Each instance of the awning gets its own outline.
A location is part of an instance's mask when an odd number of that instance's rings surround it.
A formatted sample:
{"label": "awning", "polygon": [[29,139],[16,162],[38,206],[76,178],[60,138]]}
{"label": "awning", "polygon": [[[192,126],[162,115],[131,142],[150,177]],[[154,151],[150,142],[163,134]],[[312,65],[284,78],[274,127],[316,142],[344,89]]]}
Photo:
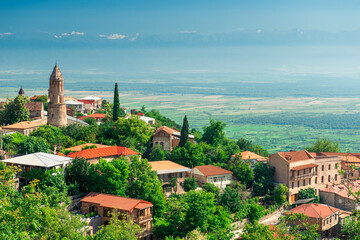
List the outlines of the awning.
{"label": "awning", "polygon": [[316,167],[319,165],[315,164],[307,164],[299,166],[297,166],[290,169],[292,170],[296,170],[294,171],[299,170],[310,168]]}

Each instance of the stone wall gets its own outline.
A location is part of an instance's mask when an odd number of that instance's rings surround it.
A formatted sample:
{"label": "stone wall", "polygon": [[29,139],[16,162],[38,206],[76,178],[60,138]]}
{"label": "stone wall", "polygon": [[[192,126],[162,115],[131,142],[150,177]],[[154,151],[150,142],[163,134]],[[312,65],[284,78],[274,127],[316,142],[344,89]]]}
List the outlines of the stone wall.
{"label": "stone wall", "polygon": [[56,104],[52,103],[49,103],[48,106],[48,113],[47,122],[50,126],[51,125],[58,127],[66,126],[67,124],[66,109],[66,105],[63,103]]}

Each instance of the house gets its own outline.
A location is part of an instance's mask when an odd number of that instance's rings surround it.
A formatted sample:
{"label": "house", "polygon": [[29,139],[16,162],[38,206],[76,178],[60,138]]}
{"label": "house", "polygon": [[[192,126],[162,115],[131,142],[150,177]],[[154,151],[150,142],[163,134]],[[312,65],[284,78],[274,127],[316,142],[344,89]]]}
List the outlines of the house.
{"label": "house", "polygon": [[[313,204],[303,204],[285,213],[286,215],[297,213],[306,215],[308,218],[304,221],[310,224],[316,224],[319,226],[318,231],[326,231],[337,225],[339,221],[339,216],[341,212],[340,209],[336,208],[323,204],[311,203]],[[300,224],[297,219],[291,224]]]}
{"label": "house", "polygon": [[223,189],[228,185],[231,183],[232,176],[232,172],[213,165],[207,165],[203,166],[197,166],[193,168],[192,173],[193,177],[196,179],[200,186],[208,182],[213,184],[221,189]]}
{"label": "house", "polygon": [[352,188],[351,189],[354,193],[360,191],[360,181],[353,181],[348,184],[344,185],[345,184],[335,185],[330,185],[320,188],[320,190],[319,194],[322,202],[328,205],[342,209],[350,211],[356,210],[360,210],[360,204],[357,200],[353,195],[349,194],[349,188]]}
{"label": "house", "polygon": [[104,159],[105,160],[110,161],[116,158],[119,158],[123,156],[129,159],[130,159],[130,156],[137,155],[138,157],[139,153],[125,147],[117,146],[111,146],[109,147],[95,148],[91,149],[87,149],[77,152],[68,154],[67,157],[73,158],[84,158],[89,162],[92,164],[97,163],[98,163],[100,159]]}
{"label": "house", "polygon": [[44,118],[44,107],[43,102],[28,102],[25,104],[25,108],[29,111],[30,114],[30,118],[35,119],[40,119]]}
{"label": "house", "polygon": [[154,171],[156,171],[159,178],[163,183],[163,187],[166,192],[172,192],[172,187],[169,185],[172,178],[176,178],[177,180],[177,186],[175,190],[174,188],[175,193],[183,193],[184,191],[180,184],[181,183],[182,183],[187,175],[188,174],[186,173],[191,171],[191,169],[181,165],[168,160],[163,160],[165,161],[150,161],[149,163]]}
{"label": "house", "polygon": [[130,217],[136,223],[142,228],[142,234],[138,237],[141,239],[151,239],[152,235],[153,213],[153,204],[149,202],[140,199],[136,199],[107,194],[91,192],[80,200],[81,204],[81,211],[83,214],[87,214],[95,212],[96,214],[100,215],[101,220],[101,224],[106,225],[109,223],[112,213],[124,214]]}
{"label": "house", "polygon": [[[145,122],[150,125],[154,125],[155,123],[155,119],[153,118],[148,117],[143,115],[135,114],[140,117],[139,118],[139,119]],[[131,118],[130,117],[130,116],[126,116],[125,119]]]}
{"label": "house", "polygon": [[19,173],[26,172],[33,170],[31,169],[41,169],[48,170],[56,168],[60,168],[65,169],[67,165],[71,162],[72,158],[68,157],[65,157],[47,153],[39,152],[35,153],[33,153],[4,160],[0,161],[4,163],[8,166],[20,166],[21,170],[23,170]]}
{"label": "house", "polygon": [[78,152],[83,150],[83,148],[89,147],[96,146],[96,148],[109,147],[111,146],[106,145],[91,143],[86,143],[84,144],[83,144],[75,146],[68,148],[64,149],[67,151],[74,152]]}
{"label": "house", "polygon": [[[178,130],[174,129],[172,129],[166,126],[161,126],[163,127],[158,128],[153,135],[153,146],[159,145],[163,147],[163,149],[167,151],[171,151],[176,147],[178,146],[180,139],[181,134]],[[193,135],[189,135],[189,141],[193,142],[194,141],[194,137]]]}
{"label": "house", "polygon": [[83,120],[87,118],[94,118],[99,126],[107,116],[106,114],[99,113],[95,113],[90,115],[79,117],[80,120]]}
{"label": "house", "polygon": [[39,127],[47,124],[47,120],[46,118],[42,118],[44,119],[40,119],[31,121],[24,121],[10,125],[4,126],[3,129],[4,133],[13,132],[18,132],[22,134],[27,136],[33,131]]}
{"label": "house", "polygon": [[291,203],[298,200],[298,196],[299,190],[309,188],[315,188],[317,195],[320,187],[329,184],[337,184],[341,183],[341,177],[338,173],[337,167],[340,166],[341,160],[338,156],[323,156],[315,157],[305,150],[301,151],[279,152],[278,153],[270,155],[269,162],[269,166],[274,167],[275,169],[274,179],[275,183],[279,184],[281,183],[286,185],[289,189],[289,197],[288,201]]}
{"label": "house", "polygon": [[77,101],[82,102],[83,102],[85,110],[85,113],[88,113],[92,111],[92,110],[96,110],[101,108],[102,104],[102,99],[100,97],[92,96],[88,96],[83,98]]}
{"label": "house", "polygon": [[257,162],[264,162],[268,161],[268,158],[266,157],[261,156],[253,152],[249,151],[243,151],[243,152],[232,155],[231,158],[235,158],[238,157],[244,160],[248,160],[252,162],[254,165]]}
{"label": "house", "polygon": [[67,100],[69,101],[65,101],[65,102],[67,108],[75,109],[76,111],[81,113],[84,114],[85,110],[84,103],[79,101],[71,100]]}

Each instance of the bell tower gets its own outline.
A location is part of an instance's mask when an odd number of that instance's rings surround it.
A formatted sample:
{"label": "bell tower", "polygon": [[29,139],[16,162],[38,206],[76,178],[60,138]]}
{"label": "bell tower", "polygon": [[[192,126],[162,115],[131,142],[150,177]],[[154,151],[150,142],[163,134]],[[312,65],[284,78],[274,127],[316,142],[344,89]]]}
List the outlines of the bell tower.
{"label": "bell tower", "polygon": [[49,79],[49,89],[48,96],[50,100],[49,104],[48,105],[48,113],[47,124],[52,125],[58,127],[67,126],[66,105],[64,102],[64,80],[59,68],[56,64],[51,75]]}

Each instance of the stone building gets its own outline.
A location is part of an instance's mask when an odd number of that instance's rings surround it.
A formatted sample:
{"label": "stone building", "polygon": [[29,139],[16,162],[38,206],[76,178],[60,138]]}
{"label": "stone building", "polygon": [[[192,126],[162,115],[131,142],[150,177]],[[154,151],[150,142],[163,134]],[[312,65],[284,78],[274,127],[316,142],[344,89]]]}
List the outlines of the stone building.
{"label": "stone building", "polygon": [[44,107],[43,102],[28,102],[25,104],[25,108],[29,111],[30,117],[30,118],[35,119],[43,119],[44,117]]}
{"label": "stone building", "polygon": [[48,105],[48,118],[47,123],[54,126],[59,127],[66,126],[67,124],[66,105],[64,102],[64,80],[59,68],[58,68],[57,64],[56,64],[51,75],[49,79],[49,95],[50,101]]}
{"label": "stone building", "polygon": [[[174,129],[172,129],[166,126],[161,126],[163,127],[158,128],[153,135],[153,146],[160,145],[163,149],[167,151],[171,151],[176,147],[177,147],[180,141],[180,138],[181,134],[178,130]],[[194,137],[193,135],[189,135],[189,141],[193,142],[194,141]]]}

